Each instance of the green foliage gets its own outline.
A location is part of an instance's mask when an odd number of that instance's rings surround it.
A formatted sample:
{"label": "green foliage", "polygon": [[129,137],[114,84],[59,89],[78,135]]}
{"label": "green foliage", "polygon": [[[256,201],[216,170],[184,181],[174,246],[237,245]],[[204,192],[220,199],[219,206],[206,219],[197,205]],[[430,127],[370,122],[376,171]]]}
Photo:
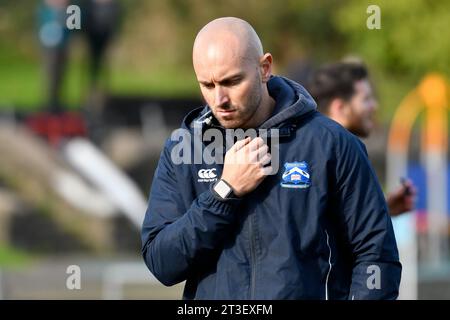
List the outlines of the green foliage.
{"label": "green foliage", "polygon": [[368,60],[380,67],[386,72],[400,74],[407,74],[413,76],[420,76],[429,71],[438,71],[446,74],[450,74],[450,43],[448,33],[450,29],[450,1],[404,0],[398,0],[394,1],[382,0],[375,2],[381,8],[381,30],[369,30],[365,27],[366,15],[361,14],[372,1],[351,0],[339,10],[335,17],[336,24],[340,31],[347,35],[348,47],[359,52]]}
{"label": "green foliage", "polygon": [[34,259],[27,253],[21,250],[16,249],[12,247],[0,243],[0,267],[4,268],[17,267],[25,265]]}

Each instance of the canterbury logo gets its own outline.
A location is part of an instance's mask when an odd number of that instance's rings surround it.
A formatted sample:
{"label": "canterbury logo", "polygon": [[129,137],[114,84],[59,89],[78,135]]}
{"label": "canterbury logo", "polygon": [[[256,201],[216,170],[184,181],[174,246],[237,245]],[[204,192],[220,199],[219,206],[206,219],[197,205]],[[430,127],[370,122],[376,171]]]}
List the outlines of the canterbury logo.
{"label": "canterbury logo", "polygon": [[212,179],[217,177],[217,176],[216,172],[215,174],[216,168],[212,168],[214,169],[202,169],[198,171],[198,177],[202,179]]}

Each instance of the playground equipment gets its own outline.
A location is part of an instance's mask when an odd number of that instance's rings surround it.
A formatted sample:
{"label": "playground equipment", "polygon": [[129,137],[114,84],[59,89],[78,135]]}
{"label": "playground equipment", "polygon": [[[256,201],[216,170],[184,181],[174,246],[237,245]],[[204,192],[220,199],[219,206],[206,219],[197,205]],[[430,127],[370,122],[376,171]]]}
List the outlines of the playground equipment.
{"label": "playground equipment", "polygon": [[[391,124],[388,141],[387,156],[387,186],[390,190],[397,184],[399,177],[408,175],[408,152],[412,129],[421,112],[425,112],[421,135],[421,163],[426,172],[426,190],[427,198],[426,202],[427,224],[427,244],[426,259],[429,264],[437,268],[446,260],[448,252],[448,223],[447,190],[448,186],[447,175],[448,128],[449,86],[444,77],[438,74],[429,74],[421,81],[419,85],[406,96],[396,111]],[[403,266],[402,279],[399,299],[417,299],[418,277],[418,253],[416,219],[416,214],[410,213],[393,219],[394,228],[400,252],[400,260]]]}

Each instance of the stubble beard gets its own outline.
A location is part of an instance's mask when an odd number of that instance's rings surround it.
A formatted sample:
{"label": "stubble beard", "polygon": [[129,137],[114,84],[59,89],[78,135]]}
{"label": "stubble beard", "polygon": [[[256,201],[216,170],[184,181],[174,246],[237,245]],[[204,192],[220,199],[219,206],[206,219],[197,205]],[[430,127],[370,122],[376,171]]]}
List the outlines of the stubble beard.
{"label": "stubble beard", "polygon": [[234,115],[234,119],[227,120],[225,119],[221,119],[216,116],[219,121],[223,127],[232,129],[241,128],[246,129],[252,127],[252,123],[262,102],[262,93],[255,88],[252,90],[252,94],[246,102],[247,107],[236,108],[232,105],[225,109],[233,109],[237,110],[236,114]]}

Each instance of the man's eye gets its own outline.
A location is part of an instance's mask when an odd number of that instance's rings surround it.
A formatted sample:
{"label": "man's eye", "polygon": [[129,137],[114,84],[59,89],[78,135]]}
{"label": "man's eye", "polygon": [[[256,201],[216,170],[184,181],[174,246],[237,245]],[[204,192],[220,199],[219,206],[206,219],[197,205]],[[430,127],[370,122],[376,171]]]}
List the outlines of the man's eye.
{"label": "man's eye", "polygon": [[203,87],[207,89],[211,89],[215,87],[214,86],[213,84],[202,84]]}
{"label": "man's eye", "polygon": [[233,79],[235,80],[230,80],[223,84],[226,86],[233,86],[238,85],[241,81],[241,79]]}

